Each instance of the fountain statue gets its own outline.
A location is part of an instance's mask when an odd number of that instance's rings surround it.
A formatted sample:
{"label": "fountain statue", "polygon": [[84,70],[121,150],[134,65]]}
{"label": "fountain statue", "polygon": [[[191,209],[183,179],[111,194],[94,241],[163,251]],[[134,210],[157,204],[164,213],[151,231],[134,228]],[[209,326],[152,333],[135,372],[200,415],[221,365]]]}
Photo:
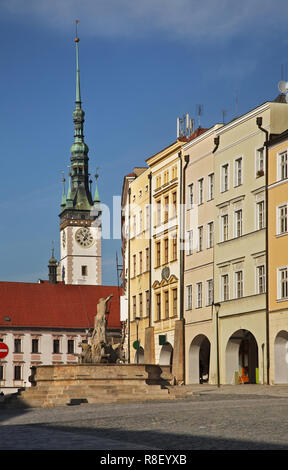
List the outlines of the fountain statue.
{"label": "fountain statue", "polygon": [[122,336],[120,343],[114,344],[109,343],[107,338],[106,329],[107,320],[106,322],[107,304],[113,296],[112,294],[105,299],[100,297],[97,307],[97,313],[94,318],[94,327],[92,334],[88,332],[86,340],[82,341],[79,345],[82,349],[82,353],[77,354],[80,364],[89,363],[111,363],[118,364],[124,361],[124,351],[123,347],[125,338]]}

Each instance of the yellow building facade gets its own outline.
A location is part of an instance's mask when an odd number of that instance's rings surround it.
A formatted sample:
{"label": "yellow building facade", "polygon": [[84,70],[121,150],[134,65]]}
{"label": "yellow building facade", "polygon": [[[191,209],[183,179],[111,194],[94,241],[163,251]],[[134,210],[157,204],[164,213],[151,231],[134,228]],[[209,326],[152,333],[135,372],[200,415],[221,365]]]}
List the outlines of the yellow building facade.
{"label": "yellow building facade", "polygon": [[288,223],[288,132],[286,129],[282,134],[271,136],[268,145],[268,248],[269,257],[268,259],[269,325],[270,376],[270,384],[288,383],[288,363],[287,359],[288,339]]}

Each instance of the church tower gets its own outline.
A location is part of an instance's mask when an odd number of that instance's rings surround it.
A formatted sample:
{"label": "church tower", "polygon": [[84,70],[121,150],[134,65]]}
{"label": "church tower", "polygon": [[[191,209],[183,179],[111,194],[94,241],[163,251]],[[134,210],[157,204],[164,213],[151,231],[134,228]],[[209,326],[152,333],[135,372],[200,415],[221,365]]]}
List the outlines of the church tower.
{"label": "church tower", "polygon": [[80,89],[79,50],[79,38],[75,37],[76,51],[76,97],[75,108],[73,112],[74,130],[74,142],[70,148],[71,155],[70,162],[69,185],[67,197],[65,193],[65,179],[63,179],[63,191],[60,216],[60,278],[67,284],[77,284],[98,285],[102,284],[101,253],[101,240],[100,203],[97,186],[97,174],[96,178],[96,186],[94,198],[91,193],[91,182],[89,178],[88,163],[88,155],[89,149],[84,140],[83,130],[85,113],[82,108]]}

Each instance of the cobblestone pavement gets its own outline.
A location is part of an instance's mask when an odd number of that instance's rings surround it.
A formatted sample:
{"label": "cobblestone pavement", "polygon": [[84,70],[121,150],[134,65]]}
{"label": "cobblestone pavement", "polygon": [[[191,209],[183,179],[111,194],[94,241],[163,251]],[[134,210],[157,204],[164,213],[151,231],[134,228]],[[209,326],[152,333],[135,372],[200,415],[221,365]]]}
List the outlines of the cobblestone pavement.
{"label": "cobblestone pavement", "polygon": [[169,401],[154,402],[105,404],[70,406],[50,408],[10,409],[0,408],[0,449],[14,450],[98,450],[207,450],[288,450],[288,386],[272,386],[250,385],[216,387],[207,385],[190,386],[193,394],[186,398]]}

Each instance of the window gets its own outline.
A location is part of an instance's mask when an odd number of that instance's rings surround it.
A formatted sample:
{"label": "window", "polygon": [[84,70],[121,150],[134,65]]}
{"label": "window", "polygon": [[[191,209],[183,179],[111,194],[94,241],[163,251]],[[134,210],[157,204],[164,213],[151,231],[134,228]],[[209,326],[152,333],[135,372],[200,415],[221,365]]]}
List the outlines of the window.
{"label": "window", "polygon": [[156,177],[156,189],[159,189],[161,186],[161,175],[160,175]]}
{"label": "window", "polygon": [[136,275],[136,256],[134,253],[133,258],[133,277],[137,276]]}
{"label": "window", "polygon": [[256,275],[257,289],[257,293],[260,294],[264,293],[266,291],[265,267],[266,266],[262,265],[256,268]]}
{"label": "window", "polygon": [[186,310],[188,310],[192,309],[192,285],[188,285],[187,287],[186,285]]}
{"label": "window", "polygon": [[243,297],[243,271],[238,271],[236,272],[235,273],[235,296],[236,298],[240,298]]}
{"label": "window", "polygon": [[207,248],[212,248],[214,243],[214,224],[213,222],[209,222],[207,225]]}
{"label": "window", "polygon": [[202,306],[202,282],[200,282],[196,284],[196,308],[201,308]]}
{"label": "window", "polygon": [[225,241],[228,240],[228,215],[226,214],[222,216],[221,217],[221,241]]}
{"label": "window", "polygon": [[147,248],[145,249],[146,257],[146,270],[147,272],[150,268],[150,253],[149,248]]}
{"label": "window", "polygon": [[32,341],[32,353],[39,353],[39,340],[37,338],[33,338]]}
{"label": "window", "polygon": [[133,215],[133,220],[132,218],[133,222],[133,228],[132,232],[134,237],[136,236],[136,215]]}
{"label": "window", "polygon": [[221,276],[221,282],[222,296],[222,300],[224,301],[229,300],[229,281],[228,274],[226,274]]}
{"label": "window", "polygon": [[165,319],[169,318],[169,293],[170,292],[166,291],[164,293],[164,309]]}
{"label": "window", "polygon": [[148,204],[145,208],[145,215],[146,223],[145,221],[146,229],[146,230],[150,230],[150,207]]}
{"label": "window", "polygon": [[208,306],[212,305],[213,301],[213,280],[211,279],[207,281],[206,290],[207,288],[207,306]]}
{"label": "window", "polygon": [[177,236],[175,233],[172,237],[172,259],[173,261],[177,260]]}
{"label": "window", "polygon": [[191,255],[193,252],[193,230],[189,230],[191,231],[188,231],[188,244],[187,255]]}
{"label": "window", "polygon": [[256,150],[256,175],[257,177],[262,176],[264,175],[265,161],[264,153],[264,149],[263,147]]}
{"label": "window", "polygon": [[141,292],[139,295],[139,316],[142,317],[143,315],[143,297]]}
{"label": "window", "polygon": [[235,211],[234,215],[235,219],[235,237],[239,237],[242,236],[242,209]]}
{"label": "window", "polygon": [[234,178],[234,186],[238,186],[242,184],[242,157],[235,159],[235,166],[234,171],[235,169]]}
{"label": "window", "polygon": [[192,209],[194,202],[194,194],[193,183],[189,185],[188,186],[188,201],[187,201],[190,209],[191,207]]}
{"label": "window", "polygon": [[132,307],[133,319],[135,319],[136,315],[136,297],[135,294],[132,298]]}
{"label": "window", "polygon": [[68,339],[67,344],[67,350],[68,354],[74,354],[74,343],[75,345],[74,339]]}
{"label": "window", "polygon": [[17,365],[15,365],[14,368],[14,380],[21,380],[21,366]]}
{"label": "window", "polygon": [[140,234],[143,230],[143,215],[142,210],[140,210],[139,215],[139,232]]}
{"label": "window", "polygon": [[156,215],[157,217],[156,221],[156,225],[160,225],[161,223],[161,202],[159,199],[156,204],[157,211]]}
{"label": "window", "polygon": [[173,307],[173,316],[177,316],[177,288],[173,289],[172,291]]}
{"label": "window", "polygon": [[139,254],[139,273],[141,274],[143,271],[143,258],[142,251],[140,251]]}
{"label": "window", "polygon": [[156,320],[160,320],[161,318],[161,294],[156,294]]}
{"label": "window", "polygon": [[81,272],[82,276],[87,276],[88,272],[88,269],[86,265],[82,265],[81,268]]}
{"label": "window", "polygon": [[3,380],[4,380],[4,366],[2,365],[0,365],[0,381]]}
{"label": "window", "polygon": [[178,193],[174,192],[172,194],[172,216],[175,217],[176,217],[177,213],[177,194]]}
{"label": "window", "polygon": [[287,221],[287,203],[282,205],[277,208],[278,213],[277,216],[278,227],[277,232],[279,234],[286,233],[287,231],[288,226]]}
{"label": "window", "polygon": [[146,316],[149,316],[150,310],[150,293],[148,289],[145,294],[146,294]]}
{"label": "window", "polygon": [[264,201],[259,201],[261,202],[256,203],[256,220],[257,224],[256,226],[259,230],[265,227],[265,210]]}
{"label": "window", "polygon": [[229,188],[229,167],[228,163],[224,165],[222,165],[221,170],[221,191],[224,192],[228,190]]}
{"label": "window", "polygon": [[288,168],[287,151],[284,151],[278,155],[278,175],[280,180],[286,179],[288,176]]}
{"label": "window", "polygon": [[169,212],[169,196],[165,196],[164,201],[164,223],[167,223],[168,222]]}
{"label": "window", "polygon": [[202,251],[203,249],[203,226],[199,226],[201,227],[198,227],[198,251]]}
{"label": "window", "polygon": [[208,192],[207,197],[208,195],[208,200],[210,200],[214,199],[214,173],[213,173],[209,175],[208,176]]}
{"label": "window", "polygon": [[169,170],[166,170],[164,173],[164,185],[167,184],[168,184],[169,180]]}
{"label": "window", "polygon": [[17,353],[21,353],[21,339],[17,338],[15,338],[14,341],[14,352]]}
{"label": "window", "polygon": [[165,238],[164,241],[164,263],[167,264],[169,260],[169,253],[168,249],[169,245],[168,242],[168,238]]}
{"label": "window", "polygon": [[156,267],[159,267],[161,263],[161,243],[160,241],[156,243]]}
{"label": "window", "polygon": [[285,267],[278,270],[278,298],[280,299],[284,299],[288,297],[288,268],[286,267]]}
{"label": "window", "polygon": [[203,202],[203,195],[204,179],[202,178],[198,180],[198,204],[202,204]]}
{"label": "window", "polygon": [[54,339],[53,342],[53,353],[57,354],[60,353],[60,340],[58,339]]}

